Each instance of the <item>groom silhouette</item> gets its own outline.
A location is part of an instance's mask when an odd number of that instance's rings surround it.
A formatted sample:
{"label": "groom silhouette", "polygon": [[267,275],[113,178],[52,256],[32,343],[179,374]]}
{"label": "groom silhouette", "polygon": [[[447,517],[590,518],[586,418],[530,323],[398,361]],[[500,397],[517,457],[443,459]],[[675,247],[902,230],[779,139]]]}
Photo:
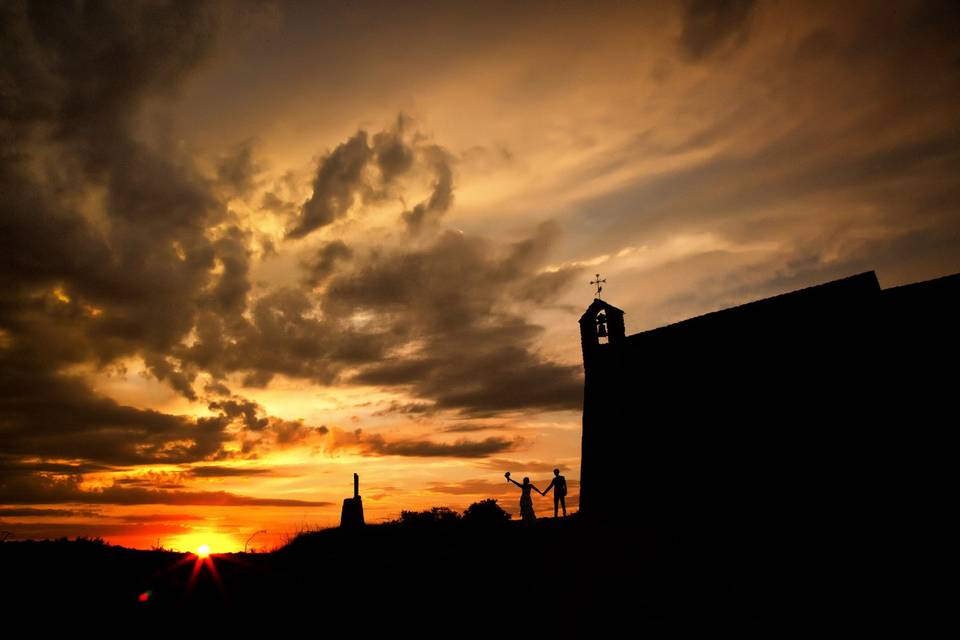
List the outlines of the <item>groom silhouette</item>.
{"label": "groom silhouette", "polygon": [[560,474],[560,469],[553,469],[555,476],[551,481],[550,485],[541,494],[545,496],[552,489],[554,489],[554,517],[557,518],[558,506],[562,506],[564,518],[566,516],[565,497],[567,493],[567,487],[565,477]]}

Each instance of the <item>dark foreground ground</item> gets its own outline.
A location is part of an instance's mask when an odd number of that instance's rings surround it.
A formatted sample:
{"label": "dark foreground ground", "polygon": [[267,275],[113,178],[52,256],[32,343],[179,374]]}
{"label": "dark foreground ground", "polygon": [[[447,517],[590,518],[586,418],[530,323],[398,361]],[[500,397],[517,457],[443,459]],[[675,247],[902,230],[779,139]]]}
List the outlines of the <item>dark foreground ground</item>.
{"label": "dark foreground ground", "polygon": [[[657,545],[637,529],[622,530],[616,537],[600,535],[573,516],[562,520],[542,519],[530,525],[519,522],[474,526],[461,522],[371,524],[357,530],[330,529],[302,535],[273,553],[213,555],[215,574],[192,554],[134,550],[88,541],[7,542],[0,545],[0,565],[3,569],[3,606],[11,608],[41,605],[49,610],[77,609],[93,615],[122,613],[148,619],[180,614],[295,612],[312,615],[334,610],[339,615],[381,616],[389,612],[422,615],[435,611],[500,617],[526,609],[532,619],[579,618],[600,610],[653,618],[676,614],[690,594],[680,594],[682,575],[671,578],[672,568],[654,561]],[[749,615],[745,609],[731,615]]]}
{"label": "dark foreground ground", "polygon": [[875,600],[869,610],[860,609],[875,576],[863,574],[861,565],[843,566],[845,553],[836,553],[825,559],[798,548],[787,548],[768,530],[711,543],[717,537],[694,531],[668,536],[631,523],[605,528],[588,526],[576,516],[558,520],[544,518],[531,525],[515,522],[473,527],[461,521],[372,525],[356,530],[331,529],[302,535],[280,550],[263,554],[221,554],[211,557],[216,575],[203,563],[191,585],[198,562],[192,554],[133,550],[86,541],[7,542],[0,544],[1,589],[0,604],[7,614],[39,609],[55,616],[78,611],[89,621],[135,618],[143,622],[176,620],[185,615],[239,621],[253,618],[349,622],[357,628],[428,625],[455,618],[464,627],[558,624],[612,629],[627,624],[708,625],[781,629],[811,625],[816,628],[835,613],[884,617],[888,599]]}

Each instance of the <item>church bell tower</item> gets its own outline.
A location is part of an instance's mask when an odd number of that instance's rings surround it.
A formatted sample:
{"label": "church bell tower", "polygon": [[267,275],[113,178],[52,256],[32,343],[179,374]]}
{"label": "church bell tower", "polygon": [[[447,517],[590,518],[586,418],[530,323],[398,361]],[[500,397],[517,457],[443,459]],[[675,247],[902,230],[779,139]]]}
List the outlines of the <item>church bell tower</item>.
{"label": "church bell tower", "polygon": [[610,465],[617,442],[614,431],[617,418],[611,410],[619,404],[622,389],[620,365],[625,344],[624,311],[600,299],[601,281],[599,274],[593,284],[597,285],[596,296],[579,320],[584,370],[584,395],[582,425],[580,512],[590,518],[601,519],[610,515],[612,506],[595,483],[602,477],[604,468]]}
{"label": "church bell tower", "polygon": [[596,361],[604,346],[608,345],[615,346],[621,343],[625,337],[624,311],[596,297],[579,320],[584,366],[588,371]]}

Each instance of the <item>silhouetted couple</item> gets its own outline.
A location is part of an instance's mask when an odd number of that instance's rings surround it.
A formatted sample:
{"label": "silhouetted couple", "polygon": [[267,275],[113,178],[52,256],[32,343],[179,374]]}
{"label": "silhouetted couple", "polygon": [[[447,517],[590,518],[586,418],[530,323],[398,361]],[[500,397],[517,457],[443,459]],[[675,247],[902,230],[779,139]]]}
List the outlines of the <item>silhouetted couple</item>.
{"label": "silhouetted couple", "polygon": [[529,522],[536,519],[531,495],[531,491],[537,491],[540,495],[544,496],[554,489],[554,518],[558,516],[558,508],[562,506],[563,513],[566,517],[565,497],[567,493],[567,487],[565,477],[560,475],[559,469],[554,469],[554,477],[545,491],[541,491],[530,483],[529,477],[525,477],[522,485],[510,477],[510,472],[505,473],[506,480],[516,485],[521,489],[520,507],[522,520]]}

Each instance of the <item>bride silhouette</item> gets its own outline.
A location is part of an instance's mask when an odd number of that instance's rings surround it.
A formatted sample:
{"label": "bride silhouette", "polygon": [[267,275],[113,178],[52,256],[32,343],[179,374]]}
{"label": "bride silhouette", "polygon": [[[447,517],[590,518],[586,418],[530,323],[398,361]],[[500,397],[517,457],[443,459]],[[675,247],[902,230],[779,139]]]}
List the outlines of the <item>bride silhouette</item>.
{"label": "bride silhouette", "polygon": [[542,495],[544,494],[537,488],[531,484],[528,477],[524,477],[522,485],[514,480],[510,476],[510,471],[505,473],[506,480],[520,487],[522,492],[520,500],[520,507],[522,520],[527,522],[534,521],[536,517],[534,512],[531,494],[531,489],[536,491]]}

